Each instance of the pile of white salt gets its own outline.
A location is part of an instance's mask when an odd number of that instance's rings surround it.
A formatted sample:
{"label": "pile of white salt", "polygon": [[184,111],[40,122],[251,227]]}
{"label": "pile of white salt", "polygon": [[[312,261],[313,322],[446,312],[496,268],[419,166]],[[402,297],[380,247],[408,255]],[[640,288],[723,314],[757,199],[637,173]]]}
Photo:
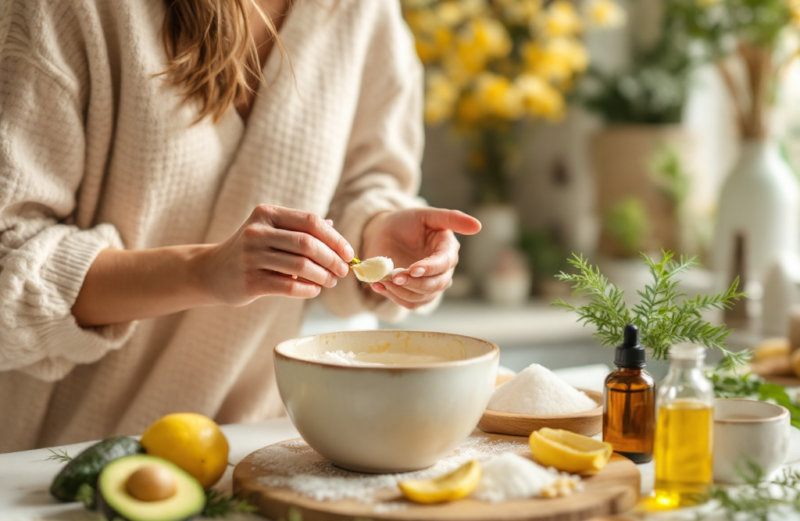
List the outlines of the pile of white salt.
{"label": "pile of white salt", "polygon": [[501,384],[494,392],[488,405],[488,409],[505,412],[534,415],[549,415],[568,414],[586,411],[597,407],[597,403],[582,392],[569,385],[548,369],[538,364],[532,364],[511,379]]}
{"label": "pile of white salt", "polygon": [[513,452],[507,452],[481,463],[482,475],[476,488],[471,494],[475,499],[492,502],[500,502],[517,499],[524,499],[532,497],[566,495],[583,487],[579,477],[559,472],[552,468],[546,468],[527,458]]}

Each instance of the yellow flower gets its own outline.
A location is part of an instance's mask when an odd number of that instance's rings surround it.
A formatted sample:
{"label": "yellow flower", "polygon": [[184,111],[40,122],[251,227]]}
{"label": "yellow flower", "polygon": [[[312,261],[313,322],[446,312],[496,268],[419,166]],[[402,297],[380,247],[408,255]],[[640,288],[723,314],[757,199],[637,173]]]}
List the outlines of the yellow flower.
{"label": "yellow flower", "polygon": [[543,117],[553,121],[557,121],[563,118],[565,107],[565,102],[563,97],[560,92],[543,79],[531,74],[523,74],[515,79],[516,89],[520,96],[524,111],[534,117]]}
{"label": "yellow flower", "polygon": [[551,82],[563,84],[569,80],[574,74],[584,72],[588,65],[588,53],[579,40],[567,37],[558,37],[545,42],[544,47],[533,43],[528,43],[523,47],[522,52],[526,70]]}
{"label": "yellow flower", "polygon": [[531,22],[540,12],[542,8],[542,0],[516,0],[518,1],[507,2],[503,7],[504,18],[513,24],[523,25]]}
{"label": "yellow flower", "polygon": [[466,13],[461,2],[459,1],[442,1],[436,9],[436,15],[440,22],[447,26],[452,27],[458,25],[466,18]]}
{"label": "yellow flower", "polygon": [[434,43],[427,39],[417,38],[414,43],[417,54],[421,61],[425,64],[429,64],[435,62],[439,57],[438,49],[436,47]]}
{"label": "yellow flower", "polygon": [[570,36],[574,35],[582,30],[582,23],[578,14],[572,3],[566,0],[556,0],[547,8],[543,27],[545,34],[551,37],[566,36]]}
{"label": "yellow flower", "polygon": [[800,28],[800,0],[788,0],[790,15],[791,13],[791,22],[796,28]]}
{"label": "yellow flower", "polygon": [[432,34],[440,24],[434,12],[429,9],[419,9],[407,13],[405,17],[407,23],[415,35],[421,35]]}
{"label": "yellow flower", "polygon": [[[441,60],[443,70],[453,84],[461,86],[465,85],[474,78],[475,72],[468,70],[467,66],[462,60],[459,52],[457,51],[446,53]],[[481,62],[481,67],[477,70],[481,70],[484,62]]]}
{"label": "yellow flower", "polygon": [[458,88],[452,84],[444,74],[438,73],[430,73],[427,78],[427,85],[425,101],[425,119],[427,123],[434,124],[441,123],[452,116],[458,96]]}
{"label": "yellow flower", "polygon": [[593,26],[604,27],[617,27],[623,25],[626,20],[626,13],[621,7],[612,0],[590,0],[586,6],[586,14],[589,21]]}
{"label": "yellow flower", "polygon": [[473,18],[477,16],[484,15],[489,9],[489,7],[486,0],[455,0],[461,5],[467,19],[468,18]]}
{"label": "yellow flower", "polygon": [[484,70],[488,60],[492,58],[502,58],[510,53],[512,46],[510,37],[504,26],[499,21],[489,18],[482,17],[471,21],[459,32],[457,39],[457,56],[463,68],[469,73],[473,75],[477,74]]}
{"label": "yellow flower", "polygon": [[485,114],[505,119],[517,119],[523,115],[523,106],[520,94],[515,85],[506,77],[487,72],[482,74],[476,79],[475,92],[476,99]]}

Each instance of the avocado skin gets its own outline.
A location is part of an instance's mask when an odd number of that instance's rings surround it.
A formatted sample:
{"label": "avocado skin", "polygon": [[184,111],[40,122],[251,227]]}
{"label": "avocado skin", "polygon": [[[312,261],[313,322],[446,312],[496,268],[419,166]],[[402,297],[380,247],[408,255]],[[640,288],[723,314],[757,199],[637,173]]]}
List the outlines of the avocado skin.
{"label": "avocado skin", "polygon": [[[191,492],[182,496],[182,512],[176,513],[174,517],[158,517],[163,521],[189,521],[200,515],[205,507],[206,496],[199,482],[180,468],[170,462],[158,457],[144,454],[134,454],[119,458],[104,469],[96,487],[95,498],[97,509],[107,521],[130,521],[134,519],[148,519],[131,507],[129,512],[115,509],[107,499],[107,495],[118,494],[128,494],[124,485],[120,487],[120,482],[128,479],[131,473],[123,471],[119,472],[119,468],[125,468],[129,460],[138,460],[150,465],[162,465],[175,474],[176,480],[185,479],[191,481],[196,488],[193,501]],[[180,485],[177,493],[181,493]]]}
{"label": "avocado skin", "polygon": [[96,489],[98,476],[103,467],[112,460],[124,456],[144,452],[142,445],[135,438],[124,436],[111,436],[87,448],[67,463],[55,477],[50,488],[51,495],[60,501],[71,502],[77,500],[76,495],[81,485],[86,483]]}
{"label": "avocado skin", "polygon": [[[102,492],[99,488],[96,492],[96,500],[97,510],[103,517],[105,519],[109,521],[129,521],[129,519],[123,514],[113,509],[106,501]],[[199,516],[202,510],[182,518],[173,520],[174,521],[189,521]]]}

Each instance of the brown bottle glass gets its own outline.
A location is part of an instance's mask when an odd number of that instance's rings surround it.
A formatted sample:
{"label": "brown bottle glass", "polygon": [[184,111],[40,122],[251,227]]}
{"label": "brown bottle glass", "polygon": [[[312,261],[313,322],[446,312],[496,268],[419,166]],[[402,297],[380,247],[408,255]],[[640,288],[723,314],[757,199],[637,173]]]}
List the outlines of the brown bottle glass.
{"label": "brown bottle glass", "polygon": [[615,357],[616,370],[606,377],[604,388],[603,429],[603,440],[612,444],[615,451],[637,463],[652,461],[654,443],[655,421],[655,386],[654,379],[644,368],[645,362],[644,349],[638,342],[638,331],[634,325],[627,325],[625,331],[625,341],[617,350]]}

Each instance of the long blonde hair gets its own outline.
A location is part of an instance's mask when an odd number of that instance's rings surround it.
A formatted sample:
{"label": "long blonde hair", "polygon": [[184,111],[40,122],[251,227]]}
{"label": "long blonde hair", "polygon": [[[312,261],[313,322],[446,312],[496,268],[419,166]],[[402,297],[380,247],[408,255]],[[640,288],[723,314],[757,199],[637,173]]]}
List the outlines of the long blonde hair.
{"label": "long blonde hair", "polygon": [[279,37],[275,24],[254,0],[165,0],[166,12],[162,32],[169,67],[161,74],[166,75],[170,83],[180,89],[186,101],[195,100],[201,104],[198,121],[210,115],[216,123],[230,105],[243,101],[252,89],[252,81],[261,79],[258,51],[248,16],[248,8],[254,9],[264,21],[281,53],[285,56],[285,49]]}

